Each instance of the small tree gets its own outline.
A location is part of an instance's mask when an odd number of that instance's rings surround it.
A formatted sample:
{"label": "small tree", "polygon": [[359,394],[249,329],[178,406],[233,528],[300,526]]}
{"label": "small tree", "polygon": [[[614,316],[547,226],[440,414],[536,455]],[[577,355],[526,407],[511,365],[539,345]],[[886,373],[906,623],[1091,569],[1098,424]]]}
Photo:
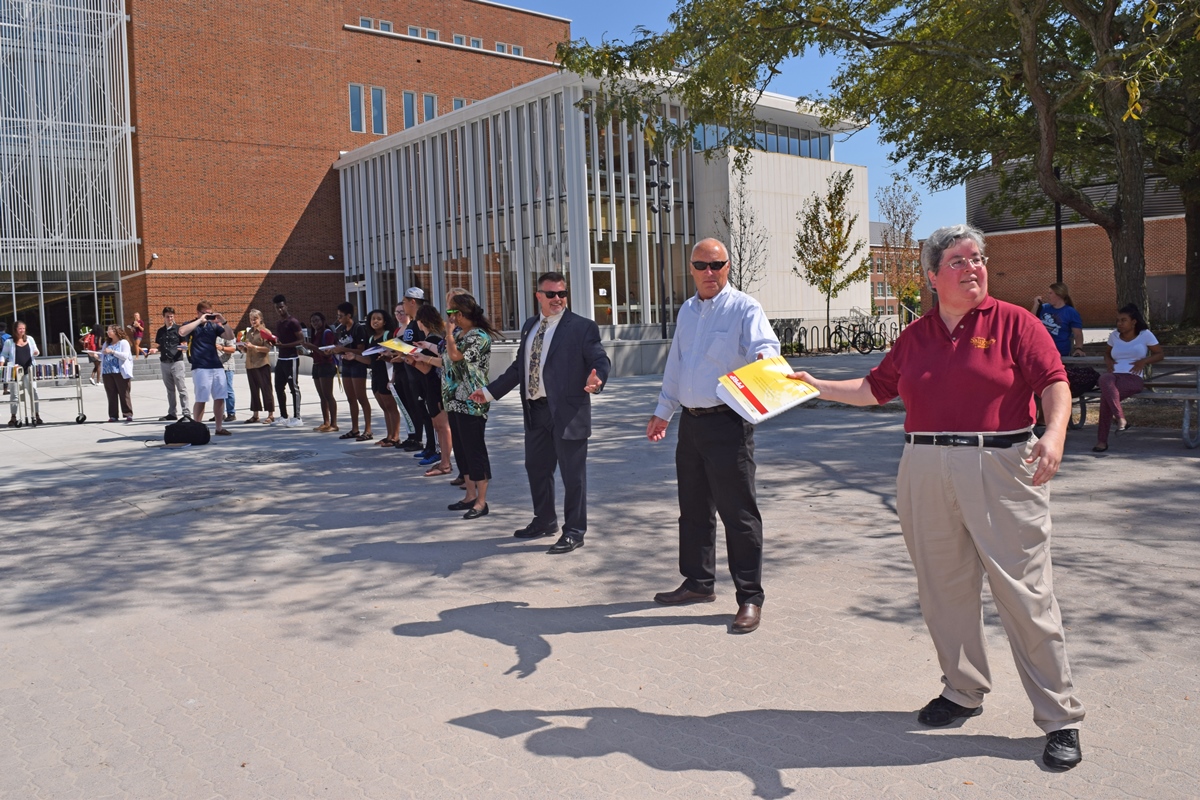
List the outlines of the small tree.
{"label": "small tree", "polygon": [[864,239],[850,240],[859,215],[847,216],[847,198],[853,185],[852,170],[841,173],[835,173],[827,179],[828,190],[824,198],[815,193],[806,201],[797,216],[800,227],[796,236],[794,273],[819,290],[826,299],[826,328],[830,325],[830,301],[851,285],[868,278],[871,264],[869,256],[862,258],[857,267],[852,267],[852,262],[867,245]]}
{"label": "small tree", "polygon": [[884,263],[883,272],[888,286],[903,305],[912,308],[918,304],[923,283],[918,245],[913,236],[913,231],[919,218],[920,198],[906,178],[893,174],[893,183],[880,189],[877,194],[881,217],[886,226],[881,235],[881,245],[878,252]]}
{"label": "small tree", "polygon": [[756,211],[748,201],[745,178],[745,170],[737,169],[737,179],[732,196],[725,207],[717,210],[714,222],[724,235],[730,258],[729,281],[740,291],[751,293],[755,285],[764,279],[769,239],[769,233],[759,222]]}

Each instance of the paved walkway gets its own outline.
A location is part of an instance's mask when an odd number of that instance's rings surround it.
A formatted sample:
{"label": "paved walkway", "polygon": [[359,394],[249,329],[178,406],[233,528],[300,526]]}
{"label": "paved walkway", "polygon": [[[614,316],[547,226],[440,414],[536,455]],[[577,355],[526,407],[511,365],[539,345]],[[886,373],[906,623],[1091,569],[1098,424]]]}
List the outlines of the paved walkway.
{"label": "paved walkway", "polygon": [[[759,484],[767,534],[765,623],[751,636],[729,636],[733,590],[722,565],[716,604],[674,609],[653,605],[652,593],[677,586],[673,438],[654,446],[643,438],[658,379],[617,380],[598,400],[590,466],[591,526],[586,548],[566,556],[546,556],[549,539],[523,543],[510,534],[530,520],[516,402],[500,402],[488,430],[495,474],[489,516],[470,524],[444,508],[461,495],[443,479],[424,479],[409,456],[310,432],[317,397],[306,380],[303,430],[233,424],[234,436],[197,449],[160,449],[164,402],[160,383],[136,383],[134,425],[76,424],[71,403],[45,405],[46,428],[0,431],[4,484],[0,556],[0,798],[677,798],[884,797],[1041,798],[1195,797],[1200,783],[1198,736],[1200,559],[1196,522],[1200,453],[1183,448],[1175,431],[1134,430],[1100,458],[1090,453],[1094,431],[1072,432],[1063,471],[1054,483],[1056,581],[1075,675],[1087,709],[1084,764],[1063,775],[1040,766],[1042,743],[993,610],[986,614],[996,683],[983,715],[946,731],[923,730],[912,713],[941,689],[894,511],[893,479],[900,450],[901,413],[804,407],[762,426],[758,436]],[[860,374],[876,359],[848,355],[807,362],[816,374]],[[103,391],[87,388],[88,419],[103,419]]]}

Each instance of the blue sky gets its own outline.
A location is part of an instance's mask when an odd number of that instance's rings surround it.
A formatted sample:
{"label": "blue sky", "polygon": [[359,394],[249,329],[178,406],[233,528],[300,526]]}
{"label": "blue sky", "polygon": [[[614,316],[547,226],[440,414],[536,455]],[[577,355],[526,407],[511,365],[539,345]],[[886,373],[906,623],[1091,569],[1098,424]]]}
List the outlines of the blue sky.
{"label": "blue sky", "polygon": [[[665,29],[668,15],[676,8],[673,0],[613,0],[603,3],[570,0],[507,0],[513,5],[571,19],[572,36],[597,42],[606,37],[610,39],[629,39],[634,26],[642,26],[656,31]],[[835,144],[835,156],[840,162],[867,166],[872,220],[879,219],[875,197],[879,188],[891,183],[891,174],[898,168],[888,163],[888,148],[879,142],[873,128],[868,128],[847,138],[839,136]],[[825,90],[837,67],[837,61],[812,55],[788,63],[770,87],[771,91],[791,95]],[[936,228],[965,221],[965,198],[962,186],[934,194],[929,193],[914,176],[910,181],[921,194],[921,218],[913,233],[919,238],[925,237]]]}

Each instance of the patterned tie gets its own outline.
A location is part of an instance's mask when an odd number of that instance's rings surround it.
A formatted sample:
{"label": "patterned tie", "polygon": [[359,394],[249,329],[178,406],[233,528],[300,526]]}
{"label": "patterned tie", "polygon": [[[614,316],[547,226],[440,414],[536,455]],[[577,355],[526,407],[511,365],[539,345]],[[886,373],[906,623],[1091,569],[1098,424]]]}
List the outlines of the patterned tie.
{"label": "patterned tie", "polygon": [[544,337],[550,320],[544,317],[541,322],[531,348],[530,355],[529,373],[527,395],[529,399],[533,399],[540,387],[540,366]]}

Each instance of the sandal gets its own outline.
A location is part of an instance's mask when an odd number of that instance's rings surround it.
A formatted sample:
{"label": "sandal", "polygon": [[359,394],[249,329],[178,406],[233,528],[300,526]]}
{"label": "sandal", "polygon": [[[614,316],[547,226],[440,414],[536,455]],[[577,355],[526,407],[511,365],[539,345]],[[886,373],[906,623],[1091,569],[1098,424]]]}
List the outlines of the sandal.
{"label": "sandal", "polygon": [[425,472],[424,476],[429,477],[442,476],[450,473],[452,470],[450,466],[445,466],[435,465]]}
{"label": "sandal", "polygon": [[267,418],[259,421],[263,424],[268,425],[275,423],[275,418],[272,416]]}
{"label": "sandal", "polygon": [[1096,444],[1092,449],[1093,452],[1099,453],[1106,452],[1109,448],[1107,444]]}
{"label": "sandal", "polygon": [[342,440],[355,439],[361,434],[357,430],[353,430],[337,437]]}
{"label": "sandal", "polygon": [[382,439],[377,444],[382,447],[395,447],[396,443],[394,440],[388,439]]}
{"label": "sandal", "polygon": [[465,485],[465,476],[460,475],[450,482],[450,485],[456,486],[460,486],[460,487]]}
{"label": "sandal", "polygon": [[256,415],[243,421],[243,424],[257,423],[261,422],[260,418]]}
{"label": "sandal", "polygon": [[365,432],[360,435],[356,437],[356,441],[362,442],[365,441],[369,441],[373,439],[373,435],[369,432]]}

